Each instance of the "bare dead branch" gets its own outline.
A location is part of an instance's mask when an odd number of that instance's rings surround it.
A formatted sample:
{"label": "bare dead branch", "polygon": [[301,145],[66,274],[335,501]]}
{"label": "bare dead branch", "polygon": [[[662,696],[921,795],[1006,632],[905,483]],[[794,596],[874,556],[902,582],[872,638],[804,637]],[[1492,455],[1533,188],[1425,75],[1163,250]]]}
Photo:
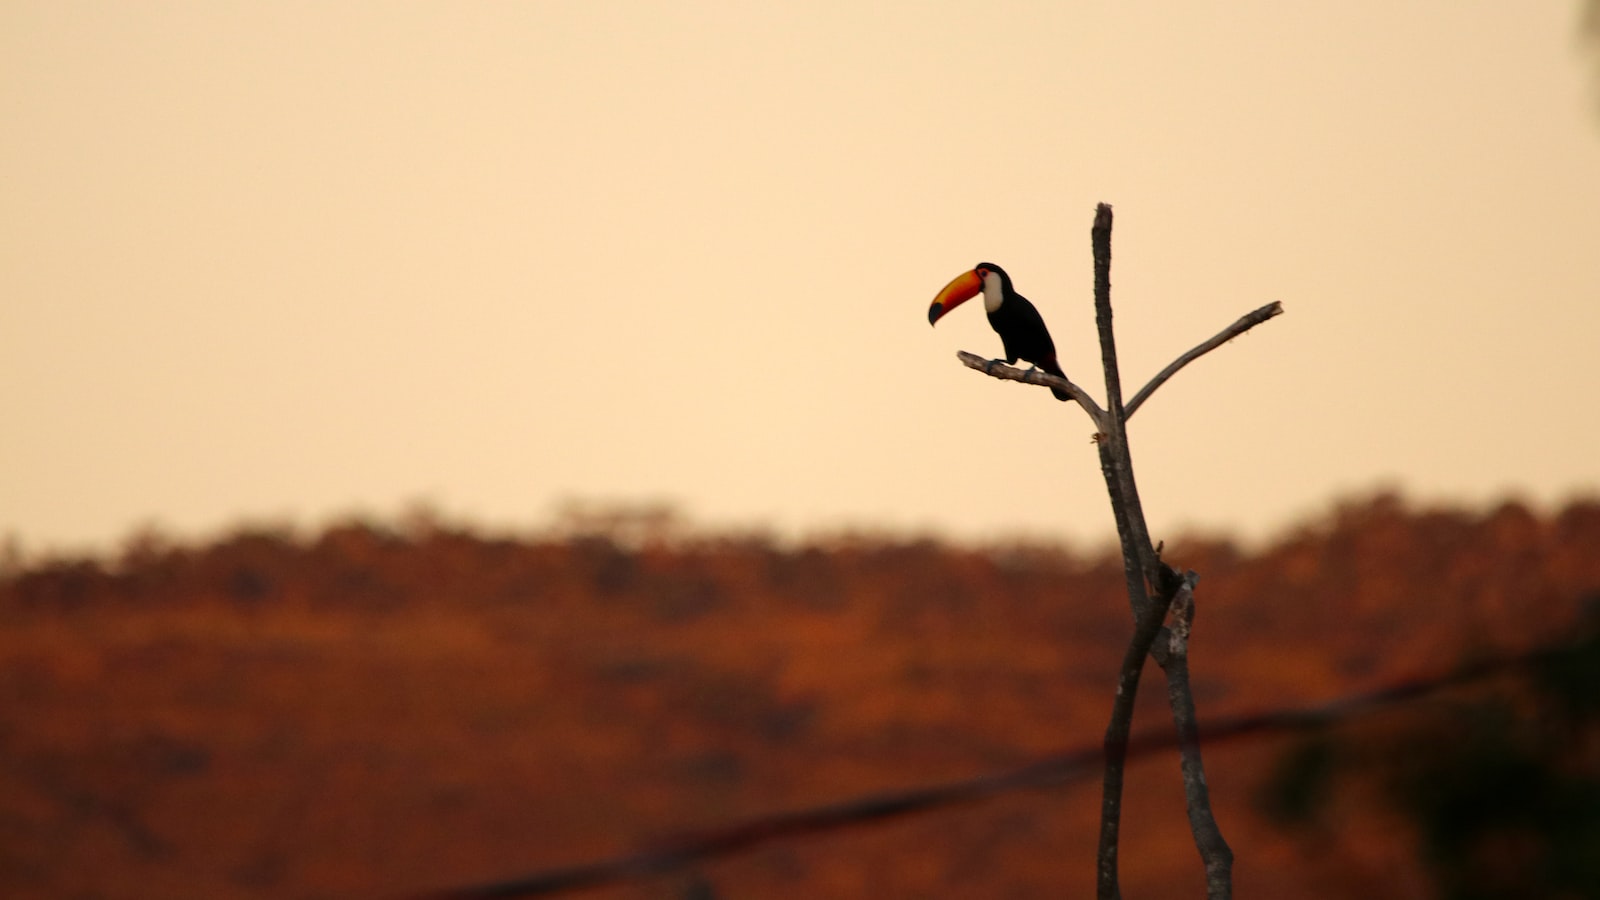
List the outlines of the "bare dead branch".
{"label": "bare dead branch", "polygon": [[1108,400],[1106,423],[1099,446],[1099,455],[1122,551],[1128,596],[1136,626],[1119,677],[1105,740],[1106,755],[1096,879],[1098,900],[1121,900],[1118,863],[1125,740],[1131,728],[1134,702],[1145,659],[1166,615],[1166,597],[1152,601],[1149,590],[1154,583],[1151,565],[1154,558],[1133,477],[1120,392],[1120,378],[1115,347],[1110,296],[1111,229],[1113,217],[1110,205],[1098,204],[1091,234],[1094,265],[1094,302]]}
{"label": "bare dead branch", "polygon": [[[1111,208],[1105,204],[1098,205],[1092,232],[1095,279],[1095,308],[1107,388],[1107,425],[1100,446],[1101,462],[1119,534],[1135,628],[1121,674],[1106,739],[1107,759],[1102,806],[1102,828],[1097,870],[1097,895],[1100,900],[1120,899],[1117,866],[1122,770],[1116,750],[1131,729],[1132,701],[1146,654],[1154,657],[1166,673],[1170,703],[1183,752],[1181,758],[1191,828],[1206,871],[1208,900],[1231,900],[1231,855],[1212,814],[1199,748],[1199,735],[1187,666],[1187,636],[1193,613],[1193,589],[1199,575],[1191,572],[1181,577],[1161,560],[1151,542],[1134,478],[1125,420],[1159,384],[1189,361],[1211,348],[1204,344],[1177,362],[1140,393],[1126,409],[1122,406],[1110,302]],[[1248,316],[1207,344],[1218,344],[1255,324]],[[1165,642],[1155,642],[1171,604],[1174,621]],[[1250,315],[1266,319],[1282,311],[1276,302]]]}
{"label": "bare dead branch", "polygon": [[[1115,343],[1110,288],[1112,208],[1099,203],[1091,233],[1094,264],[1094,300],[1108,405],[1102,410],[1086,392],[1068,379],[1033,369],[1025,371],[972,353],[957,352],[962,363],[989,376],[1068,391],[1095,423],[1101,465],[1121,545],[1129,600],[1136,626],[1119,677],[1117,691],[1103,747],[1105,761],[1099,853],[1097,860],[1097,895],[1102,900],[1121,898],[1117,872],[1122,788],[1134,702],[1145,659],[1152,656],[1164,671],[1177,735],[1191,829],[1206,870],[1208,900],[1231,900],[1231,854],[1211,811],[1200,752],[1198,725],[1187,666],[1188,636],[1194,613],[1194,588],[1199,576],[1192,571],[1182,575],[1162,561],[1150,538],[1134,476],[1125,421],[1166,381],[1191,361],[1283,311],[1276,301],[1248,314],[1167,366],[1124,407]],[[1172,627],[1163,627],[1170,613]]]}
{"label": "bare dead branch", "polygon": [[1205,867],[1208,900],[1230,900],[1233,855],[1216,822],[1211,807],[1201,754],[1199,727],[1188,672],[1188,639],[1194,615],[1193,588],[1199,576],[1191,570],[1185,576],[1172,605],[1172,626],[1168,631],[1167,652],[1161,664],[1167,680],[1169,703],[1176,727],[1187,810],[1193,836]]}
{"label": "bare dead branch", "polygon": [[1068,391],[1094,422],[1098,431],[1104,431],[1105,412],[1082,388],[1065,378],[1050,374],[1038,369],[1023,370],[1009,365],[1000,360],[993,360],[965,351],[957,351],[958,359],[967,366],[996,378],[1062,389]]}
{"label": "bare dead branch", "polygon": [[1118,855],[1122,788],[1135,702],[1145,660],[1162,629],[1162,625],[1174,596],[1174,592],[1164,592],[1139,621],[1122,662],[1111,716],[1104,739],[1104,763],[1100,838],[1097,860],[1097,900],[1117,900],[1120,896],[1118,873]]}
{"label": "bare dead branch", "polygon": [[1091,234],[1094,269],[1094,302],[1107,394],[1106,427],[1101,428],[1100,458],[1124,556],[1130,604],[1135,622],[1142,620],[1150,605],[1150,586],[1155,584],[1159,562],[1153,549],[1139,499],[1127,441],[1114,333],[1110,289],[1111,243],[1113,212],[1110,205],[1101,202],[1097,207]]}
{"label": "bare dead branch", "polygon": [[1160,372],[1143,387],[1126,406],[1124,418],[1130,418],[1134,413],[1154,391],[1190,362],[1251,329],[1256,325],[1283,313],[1281,302],[1274,301],[1243,316],[1216,335],[1180,356]]}
{"label": "bare dead branch", "polygon": [[1107,388],[1107,410],[1117,424],[1123,420],[1120,375],[1117,360],[1110,299],[1111,235],[1114,211],[1109,204],[1101,203],[1097,206],[1091,233],[1094,265],[1094,295],[1097,327]]}

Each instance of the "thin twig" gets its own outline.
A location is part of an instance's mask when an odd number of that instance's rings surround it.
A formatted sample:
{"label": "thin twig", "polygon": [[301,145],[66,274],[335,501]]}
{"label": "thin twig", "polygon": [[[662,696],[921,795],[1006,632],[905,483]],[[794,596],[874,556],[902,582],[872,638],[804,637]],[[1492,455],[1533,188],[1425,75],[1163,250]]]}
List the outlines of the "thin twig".
{"label": "thin twig", "polygon": [[1149,381],[1125,407],[1125,418],[1130,418],[1135,412],[1154,391],[1190,362],[1229,341],[1259,324],[1283,313],[1281,302],[1274,301],[1243,316],[1213,337],[1180,356]]}
{"label": "thin twig", "polygon": [[1056,376],[1038,369],[1023,370],[1006,364],[1000,360],[993,360],[965,351],[957,351],[958,359],[967,366],[996,378],[1066,390],[1090,416],[1098,430],[1104,430],[1105,411],[1080,387],[1064,377]]}

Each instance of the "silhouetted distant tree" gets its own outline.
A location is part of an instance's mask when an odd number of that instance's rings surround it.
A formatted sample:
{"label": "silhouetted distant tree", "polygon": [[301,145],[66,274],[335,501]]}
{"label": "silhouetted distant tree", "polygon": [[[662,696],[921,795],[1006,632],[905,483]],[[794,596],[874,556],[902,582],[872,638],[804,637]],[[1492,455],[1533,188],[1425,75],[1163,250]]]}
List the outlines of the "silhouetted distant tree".
{"label": "silhouetted distant tree", "polygon": [[1338,793],[1360,786],[1412,825],[1422,861],[1442,899],[1600,897],[1600,653],[1600,597],[1596,597],[1579,637],[1566,646],[1539,656],[1515,675],[1462,694],[1419,702],[1401,722],[1375,728],[1356,723],[1305,741],[1285,754],[1258,800],[1262,810],[1281,823],[1299,829],[1322,846],[1331,830],[1327,817]]}
{"label": "silhouetted distant tree", "polygon": [[1579,28],[1581,40],[1588,44],[1587,49],[1590,55],[1593,77],[1591,88],[1594,92],[1597,113],[1600,113],[1600,0],[1586,0],[1580,16]]}

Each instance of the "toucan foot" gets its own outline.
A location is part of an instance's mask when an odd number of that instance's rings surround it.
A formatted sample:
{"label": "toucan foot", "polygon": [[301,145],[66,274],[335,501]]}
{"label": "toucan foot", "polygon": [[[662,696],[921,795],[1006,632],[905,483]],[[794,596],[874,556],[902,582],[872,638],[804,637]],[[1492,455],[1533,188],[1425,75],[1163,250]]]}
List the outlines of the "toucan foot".
{"label": "toucan foot", "polygon": [[999,359],[991,359],[986,364],[984,368],[985,375],[992,375],[994,367],[998,365],[1005,365],[1004,361]]}

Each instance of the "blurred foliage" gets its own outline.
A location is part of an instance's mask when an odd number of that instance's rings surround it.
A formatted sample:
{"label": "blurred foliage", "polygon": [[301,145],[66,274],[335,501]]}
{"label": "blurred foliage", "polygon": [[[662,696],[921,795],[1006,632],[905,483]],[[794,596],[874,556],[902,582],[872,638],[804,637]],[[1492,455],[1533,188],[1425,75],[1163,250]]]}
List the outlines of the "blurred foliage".
{"label": "blurred foliage", "polygon": [[[1101,740],[1111,683],[1131,626],[1119,557],[1044,545],[959,545],[921,538],[855,534],[801,542],[695,530],[661,507],[575,506],[543,534],[486,534],[419,510],[398,522],[344,521],[313,532],[263,522],[205,542],[181,542],[146,528],[113,557],[45,558],[0,546],[0,897],[384,896],[607,857],[666,836],[871,793],[963,779]],[[1203,718],[1301,706],[1448,668],[1465,653],[1511,655],[1570,637],[1584,597],[1600,591],[1600,503],[1579,500],[1561,508],[1420,509],[1386,494],[1353,500],[1260,546],[1167,534],[1165,559],[1202,573],[1191,657]],[[1423,844],[1384,823],[1401,808],[1467,827],[1480,801],[1447,801],[1466,770],[1437,762],[1397,726],[1433,723],[1421,736],[1492,750],[1538,810],[1505,807],[1501,820],[1568,815],[1572,854],[1584,848],[1593,729],[1595,690],[1547,691],[1546,684],[1594,684],[1594,659],[1576,654],[1501,689],[1500,706],[1410,704],[1297,757],[1298,776],[1275,810],[1294,830],[1249,809],[1279,739],[1208,746],[1206,764],[1220,822],[1237,854],[1240,896],[1417,897]],[[656,900],[663,896],[995,898],[1070,894],[1092,883],[1098,786],[1086,782],[712,860],[702,871],[597,893],[597,900]],[[1130,899],[1194,893],[1198,877],[1175,764],[1155,758],[1132,775],[1124,812],[1124,893]],[[1419,761],[1388,780],[1353,777],[1354,762],[1387,755]],[[1136,729],[1170,729],[1161,690],[1142,691]],[[1525,761],[1551,745],[1569,747],[1565,766],[1534,780]],[[1427,847],[1486,846],[1470,832],[1429,836]],[[1569,850],[1538,844],[1558,875]],[[1564,697],[1530,719],[1528,696]]]}
{"label": "blurred foliage", "polygon": [[1590,58],[1593,79],[1590,87],[1596,102],[1596,112],[1600,115],[1600,0],[1584,0],[1579,17],[1579,29],[1580,39],[1586,44],[1585,48]]}
{"label": "blurred foliage", "polygon": [[1407,705],[1403,717],[1393,716],[1375,726],[1356,722],[1301,743],[1282,756],[1260,796],[1260,807],[1277,822],[1299,828],[1316,842],[1331,830],[1327,816],[1342,791],[1374,796],[1412,826],[1420,855],[1440,897],[1450,900],[1600,897],[1600,598],[1594,597],[1571,642],[1535,655],[1493,679],[1429,701]]}

